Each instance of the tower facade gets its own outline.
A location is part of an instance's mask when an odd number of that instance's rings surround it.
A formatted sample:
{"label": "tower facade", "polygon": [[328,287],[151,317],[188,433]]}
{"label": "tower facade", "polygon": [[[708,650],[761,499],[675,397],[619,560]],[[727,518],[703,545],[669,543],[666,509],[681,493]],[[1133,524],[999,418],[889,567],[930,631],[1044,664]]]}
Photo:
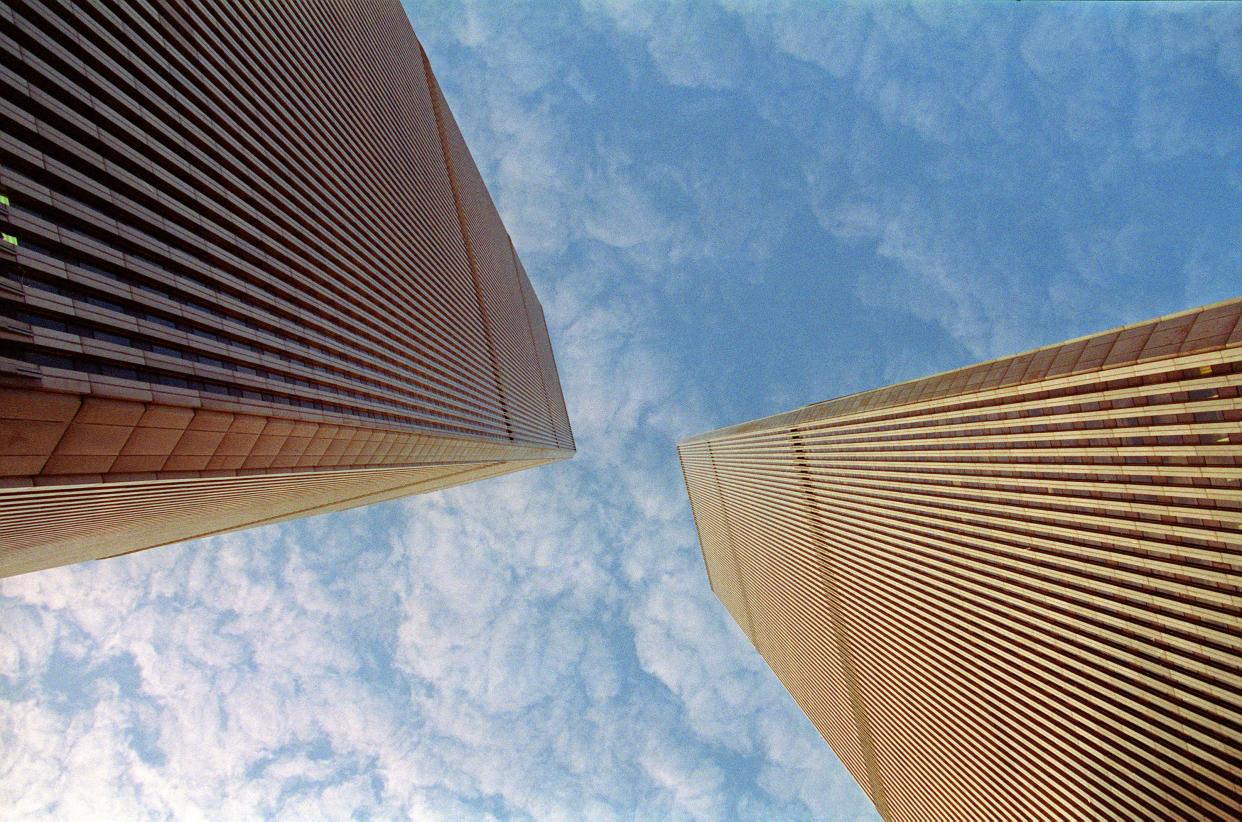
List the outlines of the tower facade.
{"label": "tower facade", "polygon": [[1042,818],[1238,818],[1242,813],[1242,395],[1242,300],[1234,300],[931,377],[856,394],[695,437],[678,446],[712,589],[887,819]]}
{"label": "tower facade", "polygon": [[119,0],[105,4],[2,2],[5,99],[0,114],[0,576],[123,553],[198,536],[435,489],[569,457],[575,448],[540,305],[400,3],[225,3]]}

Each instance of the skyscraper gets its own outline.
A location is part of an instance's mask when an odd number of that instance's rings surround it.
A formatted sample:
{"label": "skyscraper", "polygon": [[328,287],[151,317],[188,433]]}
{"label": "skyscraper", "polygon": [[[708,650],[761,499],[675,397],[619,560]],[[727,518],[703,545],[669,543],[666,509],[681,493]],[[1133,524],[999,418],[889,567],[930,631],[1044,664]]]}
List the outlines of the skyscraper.
{"label": "skyscraper", "polygon": [[541,308],[400,3],[220,3],[116,1],[104,4],[2,3],[0,145],[0,576],[124,553],[193,537],[435,489],[569,457],[575,447]]}
{"label": "skyscraper", "polygon": [[680,444],[679,452],[712,589],[887,819],[1049,818],[1053,819],[1240,818],[1242,804],[1242,300],[1234,300],[914,381],[856,394],[698,436]]}

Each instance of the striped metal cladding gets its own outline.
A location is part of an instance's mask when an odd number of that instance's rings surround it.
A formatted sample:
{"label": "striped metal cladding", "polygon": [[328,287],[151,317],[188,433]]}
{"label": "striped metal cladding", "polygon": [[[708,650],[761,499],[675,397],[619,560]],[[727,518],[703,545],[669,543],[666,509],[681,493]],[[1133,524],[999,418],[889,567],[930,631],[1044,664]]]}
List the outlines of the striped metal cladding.
{"label": "striped metal cladding", "polygon": [[[33,487],[139,484],[131,528],[135,546],[163,528],[163,480],[235,478],[340,471],[362,487],[375,485],[365,470],[475,464],[493,472],[566,458],[575,448],[541,307],[399,2],[232,4],[187,0],[80,3],[0,1],[0,225],[17,242],[0,244],[0,575],[31,569],[32,546],[12,536],[34,521],[47,494]],[[79,523],[45,534],[49,551],[67,539],[91,557],[80,537],[93,512],[83,508]],[[80,497],[98,503],[115,542],[115,507],[103,492]],[[219,480],[174,494],[233,493]],[[162,542],[212,530],[200,521]],[[220,431],[209,414],[230,417]]]}
{"label": "striped metal cladding", "polygon": [[[154,546],[317,514],[332,512],[448,487],[544,464],[548,460],[521,460],[507,457],[505,461],[395,467],[287,472],[219,478],[168,479],[157,483],[116,483],[35,489],[23,494],[0,494],[0,529],[6,534],[2,568],[7,576],[80,561],[85,557],[102,559],[130,553]],[[140,512],[144,523],[141,532],[134,532],[135,512]],[[58,535],[53,542],[45,537],[50,529]],[[36,505],[40,516],[32,518],[28,512]]]}
{"label": "striped metal cladding", "polygon": [[1235,300],[927,378],[853,395],[695,437],[678,446],[712,589],[887,819],[1012,818],[1239,818],[1242,801],[1242,300]]}

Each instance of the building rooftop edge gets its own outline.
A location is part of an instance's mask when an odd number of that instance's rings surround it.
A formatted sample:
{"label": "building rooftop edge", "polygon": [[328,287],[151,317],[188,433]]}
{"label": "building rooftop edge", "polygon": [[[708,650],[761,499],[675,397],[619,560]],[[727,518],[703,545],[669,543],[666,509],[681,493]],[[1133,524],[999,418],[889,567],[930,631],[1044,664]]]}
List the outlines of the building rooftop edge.
{"label": "building rooftop edge", "polygon": [[970,369],[1020,357],[1105,335],[1169,320],[1207,310],[1242,302],[1242,295],[1120,326],[1110,328],[1033,348],[898,382],[846,394],[779,412],[713,429],[678,441],[678,447],[726,436],[745,426],[752,431],[778,427],[783,419],[819,405],[843,399],[945,376]]}

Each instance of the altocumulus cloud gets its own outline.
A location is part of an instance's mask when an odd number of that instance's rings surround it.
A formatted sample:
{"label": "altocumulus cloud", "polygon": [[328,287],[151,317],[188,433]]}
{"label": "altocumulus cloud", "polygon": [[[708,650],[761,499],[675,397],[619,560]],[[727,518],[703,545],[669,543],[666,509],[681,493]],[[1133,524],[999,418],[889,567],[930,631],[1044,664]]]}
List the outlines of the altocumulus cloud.
{"label": "altocumulus cloud", "polygon": [[302,524],[220,537],[130,560],[67,568],[7,582],[5,644],[3,801],[13,812],[123,818],[142,815],[338,817],[356,814],[429,818],[722,818],[748,806],[789,816],[826,815],[838,800],[857,800],[851,785],[704,589],[689,528],[675,507],[639,513],[632,484],[658,496],[678,493],[674,474],[639,483],[618,462],[586,459],[554,470]]}
{"label": "altocumulus cloud", "polygon": [[409,11],[544,303],[580,448],[575,461],[448,492],[0,583],[0,806],[9,817],[713,819],[873,818],[869,804],[708,591],[672,448],[677,438],[724,423],[1231,295],[1240,261],[1238,136],[1216,113],[1240,108],[1242,15],[1228,10],[1144,11],[901,8],[797,3],[627,3],[587,0],[577,3],[418,5]]}

